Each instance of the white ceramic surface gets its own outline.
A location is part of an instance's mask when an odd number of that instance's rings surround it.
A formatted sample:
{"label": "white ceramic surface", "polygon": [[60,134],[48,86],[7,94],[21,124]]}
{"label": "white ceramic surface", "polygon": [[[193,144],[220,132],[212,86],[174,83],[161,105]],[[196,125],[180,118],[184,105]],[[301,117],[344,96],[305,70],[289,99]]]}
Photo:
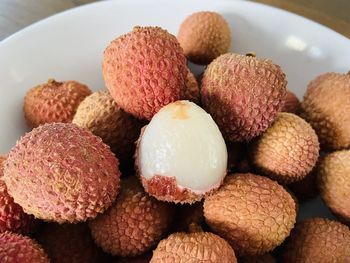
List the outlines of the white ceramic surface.
{"label": "white ceramic surface", "polygon": [[[229,23],[233,34],[231,51],[241,53],[255,51],[259,57],[271,58],[274,62],[280,64],[287,75],[289,87],[301,97],[305,90],[308,82],[317,75],[329,71],[347,72],[350,68],[350,40],[339,34],[321,25],[291,13],[263,5],[244,1],[222,0],[145,0],[141,1],[117,0],[96,3],[73,9],[51,17],[29,27],[0,42],[0,124],[0,153],[6,153],[27,129],[23,117],[22,109],[23,97],[28,89],[53,77],[59,80],[73,79],[88,84],[93,90],[104,89],[101,71],[101,59],[104,48],[114,38],[131,30],[134,25],[159,25],[175,35],[182,20],[191,13],[202,10],[212,10],[221,13]],[[331,216],[329,212],[318,199],[306,203],[301,208],[301,217],[313,215]]]}

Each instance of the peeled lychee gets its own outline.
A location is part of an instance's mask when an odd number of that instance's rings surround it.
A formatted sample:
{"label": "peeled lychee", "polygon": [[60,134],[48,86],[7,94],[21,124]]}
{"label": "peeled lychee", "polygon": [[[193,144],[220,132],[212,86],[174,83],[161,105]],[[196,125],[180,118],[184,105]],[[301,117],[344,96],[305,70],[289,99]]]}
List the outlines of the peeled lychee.
{"label": "peeled lychee", "polygon": [[350,147],[350,94],[350,72],[346,74],[332,73],[327,73],[319,76],[309,83],[308,87],[301,105],[301,116],[311,124],[315,130],[320,140],[321,148],[328,150],[346,149]]}
{"label": "peeled lychee", "polygon": [[33,216],[25,214],[21,206],[14,202],[14,200],[9,194],[6,186],[2,179],[3,175],[3,163],[6,158],[0,155],[0,232],[10,231],[13,232],[25,234],[29,234],[33,232],[38,224],[37,220],[35,220]]}
{"label": "peeled lychee", "polygon": [[90,235],[90,231],[87,225],[82,223],[78,224],[64,224],[62,225],[51,223],[44,226],[40,233],[36,238],[48,255],[53,263],[98,263],[103,261],[103,253],[95,244]]}
{"label": "peeled lychee", "polygon": [[159,27],[134,27],[133,31],[117,38],[108,46],[104,52],[103,63],[103,74],[105,83],[113,98],[119,106],[127,112],[139,118],[150,120],[162,107],[181,98],[183,88],[184,88],[187,71],[186,59],[176,37]]}
{"label": "peeled lychee", "polygon": [[317,173],[320,192],[322,198],[328,207],[337,215],[346,222],[350,223],[350,150],[342,150],[330,154],[321,159],[320,164],[317,169]]}
{"label": "peeled lychee", "polygon": [[295,223],[296,219],[296,203],[290,194],[280,185],[276,182],[266,177],[250,174],[234,174],[226,177],[225,181],[221,188],[205,199],[204,204],[204,214],[207,223],[212,229],[216,233],[228,241],[238,255],[242,256],[251,255],[260,255],[270,251],[281,244],[289,234]]}
{"label": "peeled lychee", "polygon": [[143,131],[138,142],[136,153],[136,164],[140,178],[145,189],[148,193],[160,200],[165,201],[170,201],[178,203],[191,203],[201,200],[203,196],[212,191],[220,186],[226,174],[227,164],[227,149],[223,138],[217,126],[209,114],[192,102],[186,101],[177,101],[166,106],[157,113]]}
{"label": "peeled lychee", "polygon": [[207,232],[185,233],[179,232],[171,235],[167,238],[161,241],[153,252],[153,256],[150,262],[151,263],[186,262],[191,263],[199,262],[218,263],[235,263],[237,262],[234,251],[226,241],[215,234]]}
{"label": "peeled lychee", "polygon": [[185,99],[193,102],[197,104],[197,105],[200,104],[200,91],[197,80],[196,79],[192,72],[189,69],[186,78],[184,92],[183,99]]}
{"label": "peeled lychee", "polygon": [[80,103],[86,97],[91,94],[91,90],[85,85],[75,81],[70,81],[58,82],[50,78],[47,83],[41,84],[28,91],[24,100],[24,115],[27,123],[32,129],[46,123],[61,122],[68,123],[66,122],[71,122]]}
{"label": "peeled lychee", "polygon": [[17,234],[9,232],[0,233],[0,259],[2,263],[49,263],[50,261],[42,248],[33,240],[27,237]]}
{"label": "peeled lychee", "polygon": [[4,168],[4,179],[9,193],[25,212],[31,214],[40,219],[62,223],[84,221],[90,218],[94,218],[98,214],[104,212],[114,201],[118,191],[120,173],[118,167],[118,161],[107,145],[103,143],[101,139],[90,132],[80,128],[73,124],[55,123],[46,124],[34,129],[19,140],[16,145],[10,152]]}
{"label": "peeled lychee", "polygon": [[292,92],[288,90],[287,91],[282,109],[280,110],[283,112],[293,113],[296,114],[299,112],[301,104],[297,96]]}
{"label": "peeled lychee", "polygon": [[87,129],[97,136],[101,137],[104,142],[111,147],[111,150],[115,153],[119,160],[127,160],[131,158],[135,151],[135,142],[139,136],[143,123],[121,109],[107,92],[98,91],[85,98],[79,106],[73,120],[73,123],[80,127]]}
{"label": "peeled lychee", "polygon": [[293,230],[290,237],[287,241],[284,253],[284,263],[293,263],[297,262],[310,263],[320,262],[324,263],[343,262],[349,262],[350,256],[350,231],[348,227],[339,222],[326,219],[316,218],[312,218],[296,224],[296,226]]}
{"label": "peeled lychee", "polygon": [[226,140],[231,141],[248,141],[264,132],[273,122],[278,112],[283,106],[286,89],[286,80],[285,75],[279,66],[266,59],[258,59],[253,56],[228,53],[220,56],[211,63],[206,69],[202,80],[201,95],[202,104],[218,125]]}
{"label": "peeled lychee", "polygon": [[136,177],[127,177],[122,182],[121,187],[121,191],[112,207],[103,214],[98,216],[97,218],[90,222],[90,227],[92,235],[95,241],[104,251],[116,256],[135,256],[143,254],[152,248],[163,236],[169,228],[173,217],[174,208],[171,204],[161,202],[146,194]]}
{"label": "peeled lychee", "polygon": [[186,18],[182,23],[179,30],[178,37],[181,47],[182,47],[187,58],[191,61],[198,64],[209,64],[212,60],[221,55],[228,52],[231,42],[231,34],[229,25],[221,15],[215,12],[203,11],[194,13]]}
{"label": "peeled lychee", "polygon": [[297,181],[303,179],[309,173],[315,165],[319,155],[319,144],[317,136],[315,132],[309,124],[304,120],[296,115],[289,113],[279,113],[276,119],[270,128],[252,143],[250,155],[252,163],[261,173],[274,179],[283,184]]}

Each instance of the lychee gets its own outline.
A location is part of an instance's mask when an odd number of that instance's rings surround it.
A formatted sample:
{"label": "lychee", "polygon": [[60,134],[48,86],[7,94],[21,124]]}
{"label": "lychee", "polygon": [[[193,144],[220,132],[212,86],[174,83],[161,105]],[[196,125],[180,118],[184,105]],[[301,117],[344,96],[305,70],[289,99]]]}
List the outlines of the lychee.
{"label": "lychee", "polygon": [[299,112],[301,104],[298,98],[294,93],[289,90],[288,89],[285,98],[285,100],[283,106],[281,110],[283,112],[287,112],[296,114]]}
{"label": "lychee", "polygon": [[187,74],[187,68],[185,55],[176,38],[165,30],[159,27],[134,27],[133,31],[119,37],[109,44],[104,52],[103,63],[103,74],[106,85],[115,101],[122,109],[138,118],[150,120],[156,112],[169,103],[179,100],[181,97]]}
{"label": "lychee", "polygon": [[27,214],[32,214],[37,218],[49,221],[55,221],[59,223],[84,221],[90,218],[94,218],[98,214],[104,212],[114,201],[118,191],[120,173],[118,167],[118,161],[107,145],[103,143],[101,139],[90,132],[68,123],[54,123],[40,126],[34,129],[19,140],[16,145],[10,152],[4,168],[4,180],[7,186],[9,194],[13,197],[15,202],[19,204]]}
{"label": "lychee", "polygon": [[226,174],[227,164],[227,149],[223,138],[217,126],[209,114],[192,102],[186,101],[177,101],[166,106],[159,111],[143,131],[138,142],[136,153],[136,164],[140,178],[145,189],[148,193],[160,200],[165,201],[170,201],[178,203],[191,203],[201,200],[203,196],[212,191],[220,186]]}
{"label": "lychee", "polygon": [[91,90],[87,86],[76,81],[67,81],[59,82],[52,79],[49,79],[47,83],[36,86],[27,92],[24,101],[24,116],[29,127],[34,128],[46,123],[61,122],[67,123],[72,121],[77,108],[82,100],[86,97],[91,94]]}
{"label": "lychee", "polygon": [[231,42],[231,35],[230,28],[223,16],[215,12],[203,11],[194,13],[185,19],[180,26],[178,34],[178,39],[181,46],[182,47],[187,58],[191,61],[198,64],[209,64],[212,60],[221,55],[228,52]]}
{"label": "lychee", "polygon": [[283,106],[286,89],[286,80],[285,75],[279,66],[266,59],[259,59],[250,55],[242,55],[229,53],[220,56],[209,65],[205,71],[202,81],[201,94],[201,98],[204,109],[208,111],[218,125],[224,137],[228,141],[248,141],[264,132],[273,122],[278,112]]}

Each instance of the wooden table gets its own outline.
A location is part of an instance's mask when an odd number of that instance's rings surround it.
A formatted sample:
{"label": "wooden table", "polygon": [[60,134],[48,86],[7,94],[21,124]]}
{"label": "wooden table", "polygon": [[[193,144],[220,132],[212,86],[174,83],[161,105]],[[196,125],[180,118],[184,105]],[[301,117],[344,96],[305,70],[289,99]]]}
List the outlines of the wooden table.
{"label": "wooden table", "polygon": [[[88,3],[94,2],[97,0],[0,0],[0,40],[1,40],[24,27],[53,14],[73,7]],[[350,0],[254,0],[257,2],[268,4],[297,13],[323,24],[350,38]]]}

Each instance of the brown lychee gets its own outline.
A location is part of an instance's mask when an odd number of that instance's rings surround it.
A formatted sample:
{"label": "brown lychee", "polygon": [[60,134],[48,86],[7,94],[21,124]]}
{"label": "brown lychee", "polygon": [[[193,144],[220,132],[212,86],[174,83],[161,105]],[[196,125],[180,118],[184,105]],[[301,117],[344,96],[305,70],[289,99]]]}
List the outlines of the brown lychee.
{"label": "brown lychee", "polygon": [[2,263],[49,263],[50,261],[43,249],[33,240],[27,237],[21,235],[9,232],[0,233],[0,259]]}
{"label": "brown lychee", "polygon": [[150,263],[184,262],[232,263],[236,263],[237,262],[234,251],[226,241],[213,233],[206,232],[186,233],[179,232],[171,235],[167,238],[162,240],[154,251]]}
{"label": "brown lychee", "polygon": [[100,263],[103,259],[103,253],[95,244],[91,237],[89,229],[87,225],[82,223],[78,224],[63,224],[61,225],[54,223],[46,224],[36,238],[50,258],[53,263]]}
{"label": "brown lychee", "polygon": [[204,196],[220,186],[226,174],[227,164],[227,151],[225,142],[219,129],[209,114],[197,105],[192,102],[186,101],[177,101],[162,108],[152,119],[142,132],[137,144],[135,163],[140,178],[145,191],[159,200],[180,203],[193,203],[201,200]]}
{"label": "brown lychee", "polygon": [[198,12],[192,14],[185,19],[180,26],[178,34],[178,39],[182,48],[187,58],[191,61],[198,64],[209,64],[212,60],[221,55],[228,52],[231,42],[231,33],[230,28],[223,16],[216,12],[204,11]]}
{"label": "brown lychee", "polygon": [[220,56],[211,63],[206,69],[202,80],[201,95],[202,104],[218,125],[226,140],[229,141],[248,141],[264,132],[273,122],[278,112],[283,106],[286,89],[286,80],[285,75],[279,66],[266,59],[258,59],[254,56],[242,55],[229,53]]}
{"label": "brown lychee", "polygon": [[346,222],[350,223],[350,150],[343,150],[341,151],[337,151],[330,154],[321,159],[320,164],[317,170],[318,175],[318,180],[320,192],[322,198],[328,207],[337,215]]}
{"label": "brown lychee", "polygon": [[150,120],[159,109],[170,103],[181,99],[182,90],[185,86],[185,80],[188,72],[187,70],[186,59],[182,49],[176,38],[165,30],[159,27],[134,27],[133,31],[119,37],[109,44],[104,52],[103,63],[103,75],[106,85],[115,101],[122,109],[138,118]]}
{"label": "brown lychee", "polygon": [[303,179],[309,173],[316,164],[319,154],[319,144],[317,136],[315,132],[307,122],[298,116],[290,113],[279,113],[276,119],[270,128],[252,143],[251,148],[250,156],[252,163],[261,173],[270,177],[284,184],[294,182]]}
{"label": "brown lychee", "polygon": [[27,92],[24,101],[24,116],[29,127],[34,128],[46,123],[61,122],[67,123],[71,122],[80,103],[86,97],[91,94],[91,90],[87,86],[76,81],[66,81],[60,82],[50,79],[46,83],[36,86]]}
{"label": "brown lychee", "polygon": [[31,234],[35,230],[38,225],[38,221],[34,219],[34,217],[26,214],[20,206],[14,202],[13,198],[8,194],[6,186],[2,179],[3,175],[3,169],[4,163],[8,157],[5,155],[0,155],[0,232],[4,232],[7,231],[24,234]]}
{"label": "brown lychee", "polygon": [[242,256],[263,254],[272,250],[281,244],[289,234],[295,223],[296,219],[296,203],[290,194],[280,185],[269,178],[247,173],[249,174],[235,174],[226,177],[225,181],[221,188],[205,199],[204,204],[204,215],[207,223],[212,229],[216,233],[228,241],[238,255]]}
{"label": "brown lychee", "polygon": [[9,194],[13,197],[15,202],[19,204],[27,214],[31,214],[40,219],[62,223],[84,221],[90,218],[94,218],[98,214],[103,212],[113,203],[118,192],[120,173],[118,167],[118,161],[107,145],[103,143],[101,139],[90,132],[70,123],[54,123],[40,126],[34,129],[19,140],[16,145],[10,152],[4,168],[4,180],[7,186]]}
{"label": "brown lychee", "polygon": [[111,150],[115,153],[119,160],[124,161],[130,159],[133,155],[135,151],[135,142],[139,136],[141,128],[144,123],[125,112],[118,106],[108,92],[98,91],[85,98],[79,106],[73,120],[73,123],[80,127],[87,129],[97,136],[101,137],[104,142],[111,147]]}
{"label": "brown lychee", "polygon": [[297,114],[300,110],[300,108],[301,104],[298,98],[294,93],[289,90],[288,89],[285,98],[285,100],[283,106],[281,110],[283,112],[287,112]]}
{"label": "brown lychee", "polygon": [[121,191],[112,207],[105,213],[99,216],[94,220],[90,222],[91,233],[95,241],[104,251],[116,256],[135,256],[140,255],[146,252],[156,245],[157,243],[169,229],[174,213],[174,208],[171,204],[161,202],[146,194],[136,177],[126,177],[122,182]]}
{"label": "brown lychee", "polygon": [[324,263],[341,262],[349,262],[350,256],[350,231],[348,227],[339,222],[320,218],[311,218],[302,222],[297,223],[286,243],[285,249],[283,257],[285,263],[293,263],[298,262],[309,263],[320,262]]}
{"label": "brown lychee", "polygon": [[346,149],[350,147],[350,94],[350,72],[346,74],[330,73],[322,74],[309,83],[308,87],[301,105],[301,116],[311,124],[315,130],[320,140],[321,148],[328,150]]}

